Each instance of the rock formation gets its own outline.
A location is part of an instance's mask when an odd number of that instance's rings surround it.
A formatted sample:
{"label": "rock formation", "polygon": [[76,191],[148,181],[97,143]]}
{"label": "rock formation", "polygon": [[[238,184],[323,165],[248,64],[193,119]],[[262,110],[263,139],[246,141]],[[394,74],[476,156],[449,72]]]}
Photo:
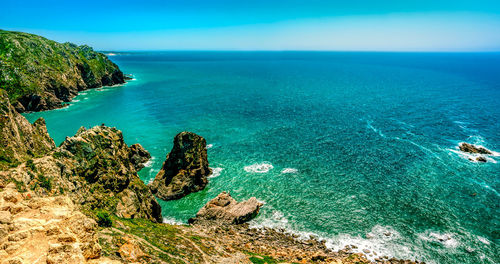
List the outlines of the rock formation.
{"label": "rock formation", "polygon": [[7,93],[0,89],[0,146],[0,170],[10,167],[14,167],[31,158],[42,156],[53,150],[55,147],[54,141],[50,137],[47,132],[44,119],[42,118],[38,119],[32,126],[23,116],[19,115],[11,105]]}
{"label": "rock formation", "polygon": [[483,147],[477,146],[463,142],[459,144],[459,148],[461,151],[469,153],[482,154],[490,155],[493,154],[491,151]]}
{"label": "rock formation", "polygon": [[40,111],[62,107],[62,102],[68,102],[82,90],[104,86],[125,83],[125,77],[116,64],[110,61],[104,54],[93,51],[91,47],[84,45],[80,46],[70,43],[60,43],[32,34],[0,30],[0,89],[6,89],[13,104],[18,112],[33,111]]}
{"label": "rock formation", "polygon": [[83,263],[100,257],[101,247],[98,242],[97,235],[97,223],[92,219],[82,214],[67,196],[47,197],[34,197],[34,193],[18,193],[15,184],[9,183],[0,193],[0,263]]}
{"label": "rock formation", "polygon": [[258,214],[260,208],[263,204],[257,201],[256,197],[253,197],[245,201],[238,202],[226,192],[223,192],[203,206],[196,215],[196,217],[189,219],[189,223],[200,224],[241,224],[251,220]]}
{"label": "rock formation", "polygon": [[66,174],[72,185],[69,189],[75,188],[74,196],[77,201],[90,209],[103,208],[122,217],[131,218],[138,217],[151,219],[158,222],[162,222],[161,208],[148,188],[139,178],[137,174],[138,169],[142,168],[143,164],[151,156],[139,145],[128,147],[124,142],[122,132],[116,129],[103,126],[97,126],[91,129],[81,128],[74,137],[67,138],[56,151],[53,155],[67,157],[71,161],[66,163],[61,171]]}
{"label": "rock formation", "polygon": [[167,156],[160,171],[156,176],[150,187],[153,193],[159,198],[165,200],[172,200],[181,198],[191,193],[204,189],[208,182],[207,177],[211,172],[207,159],[206,142],[204,138],[191,132],[181,132],[174,137],[174,145],[171,151]]}
{"label": "rock formation", "polygon": [[31,190],[39,195],[58,195],[66,193],[85,210],[91,211],[104,209],[121,217],[132,218],[141,217],[157,222],[162,222],[161,208],[150,190],[138,177],[137,172],[150,155],[139,145],[127,146],[124,141],[122,133],[115,128],[100,126],[89,129],[81,128],[74,137],[69,137],[55,150],[53,141],[48,135],[43,120],[38,120],[32,125],[22,116],[13,110],[4,91],[0,90],[0,97],[2,116],[0,123],[0,141],[5,147],[1,148],[2,160],[0,170],[0,181],[6,182],[15,181],[23,190]]}

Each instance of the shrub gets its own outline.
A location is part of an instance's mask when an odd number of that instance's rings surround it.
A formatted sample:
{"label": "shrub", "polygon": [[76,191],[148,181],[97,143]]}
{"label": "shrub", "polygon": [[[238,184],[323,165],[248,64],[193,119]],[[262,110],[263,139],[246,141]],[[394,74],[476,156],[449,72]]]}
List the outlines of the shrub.
{"label": "shrub", "polygon": [[26,167],[30,168],[32,171],[36,172],[37,170],[37,169],[32,159],[30,159],[26,161]]}
{"label": "shrub", "polygon": [[104,211],[98,211],[96,214],[97,218],[97,222],[100,227],[111,227],[112,225],[112,221],[108,212]]}
{"label": "shrub", "polygon": [[52,189],[52,178],[46,177],[42,174],[39,174],[38,176],[39,186],[49,191],[53,190]]}

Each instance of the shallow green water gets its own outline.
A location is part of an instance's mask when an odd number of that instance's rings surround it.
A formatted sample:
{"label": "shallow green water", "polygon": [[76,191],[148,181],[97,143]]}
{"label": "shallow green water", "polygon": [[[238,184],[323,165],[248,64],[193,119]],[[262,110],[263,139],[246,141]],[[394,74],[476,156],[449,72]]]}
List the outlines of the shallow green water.
{"label": "shallow green water", "polygon": [[91,90],[81,93],[68,108],[26,115],[31,122],[42,115],[46,120],[49,132],[57,143],[74,134],[80,126],[109,125],[122,130],[128,144],[140,143],[153,155],[152,162],[139,174],[146,183],[153,179],[172,146],[173,137],[179,132],[189,130],[204,136],[210,146],[208,153],[210,165],[217,171],[206,189],[177,201],[161,203],[166,221],[184,222],[195,214],[202,205],[223,190],[229,191],[237,200],[254,196],[266,203],[253,225],[280,227],[305,235],[313,233],[328,240],[328,245],[336,249],[348,244],[356,244],[380,254],[439,263],[499,263],[500,197],[500,157],[492,157],[486,165],[470,162],[456,151],[457,143],[464,141],[483,145],[492,150],[500,151],[500,54],[446,54],[279,52],[152,52],[148,53],[120,53],[112,58],[125,73],[132,73],[136,79],[123,86]]}

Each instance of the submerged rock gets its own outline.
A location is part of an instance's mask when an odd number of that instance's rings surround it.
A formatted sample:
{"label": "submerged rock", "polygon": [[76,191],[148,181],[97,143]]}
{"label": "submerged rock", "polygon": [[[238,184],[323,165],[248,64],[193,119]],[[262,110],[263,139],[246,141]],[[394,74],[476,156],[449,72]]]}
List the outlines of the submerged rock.
{"label": "submerged rock", "polygon": [[245,201],[238,202],[226,192],[222,192],[216,197],[210,201],[203,207],[199,211],[194,218],[189,219],[189,223],[194,223],[198,224],[200,223],[217,224],[241,224],[249,221],[257,216],[260,208],[263,204],[257,201],[256,197],[253,197]]}
{"label": "submerged rock", "polygon": [[175,136],[174,145],[171,151],[167,156],[160,171],[156,176],[150,187],[151,191],[159,198],[165,200],[173,200],[181,198],[191,193],[204,189],[208,182],[207,176],[211,174],[207,158],[206,142],[204,138],[191,132],[181,132]]}
{"label": "submerged rock", "polygon": [[481,162],[487,162],[487,159],[485,157],[481,156],[480,156],[476,158],[476,161]]}
{"label": "submerged rock", "polygon": [[480,146],[476,146],[472,144],[468,144],[468,143],[463,142],[459,144],[459,149],[463,152],[479,154],[485,154],[489,155],[493,154],[491,151],[485,148]]}

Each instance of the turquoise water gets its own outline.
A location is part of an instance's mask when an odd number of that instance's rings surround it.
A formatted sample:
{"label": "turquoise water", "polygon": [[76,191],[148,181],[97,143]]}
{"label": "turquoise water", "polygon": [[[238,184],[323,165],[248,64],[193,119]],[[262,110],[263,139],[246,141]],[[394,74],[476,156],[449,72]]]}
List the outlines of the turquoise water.
{"label": "turquoise water", "polygon": [[124,85],[82,92],[68,108],[26,115],[31,122],[42,115],[46,120],[49,132],[57,143],[74,134],[80,126],[109,125],[122,130],[128,144],[141,143],[152,155],[154,160],[139,174],[146,183],[153,179],[172,146],[173,137],[180,131],[189,130],[204,136],[211,147],[207,150],[210,164],[217,171],[206,189],[177,201],[161,202],[166,221],[184,222],[195,214],[202,205],[223,190],[229,191],[238,200],[254,196],[267,203],[251,225],[281,227],[303,235],[315,234],[327,240],[327,244],[337,250],[347,244],[356,244],[382,255],[422,260],[433,263],[500,263],[498,242],[500,237],[500,157],[493,157],[486,165],[470,162],[456,151],[457,144],[463,141],[479,144],[500,152],[500,53],[472,54],[276,52],[146,52],[140,53],[120,53],[112,58],[125,73],[132,73],[136,79]]}

